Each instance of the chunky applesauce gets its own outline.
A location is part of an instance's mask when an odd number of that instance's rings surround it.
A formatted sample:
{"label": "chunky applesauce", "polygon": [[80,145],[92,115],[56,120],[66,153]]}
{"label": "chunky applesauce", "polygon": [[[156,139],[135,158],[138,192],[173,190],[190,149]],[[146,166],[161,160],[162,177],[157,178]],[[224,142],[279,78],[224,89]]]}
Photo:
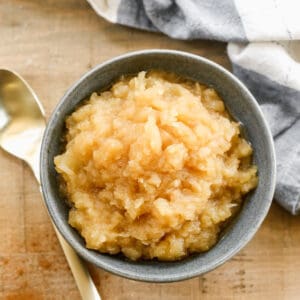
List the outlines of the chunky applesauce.
{"label": "chunky applesauce", "polygon": [[178,260],[192,253],[206,251],[216,243],[224,222],[237,212],[246,194],[257,185],[257,167],[251,163],[252,149],[250,145],[241,135],[239,124],[230,117],[225,108],[223,102],[214,89],[164,72],[140,72],[137,76],[120,78],[110,89],[99,94],[93,93],[89,99],[66,119],[65,152],[55,157],[56,170],[61,176],[65,194],[72,207],[69,213],[69,222],[72,227],[76,228],[84,239],[88,248],[111,254],[123,253],[127,257],[133,260],[141,259]]}

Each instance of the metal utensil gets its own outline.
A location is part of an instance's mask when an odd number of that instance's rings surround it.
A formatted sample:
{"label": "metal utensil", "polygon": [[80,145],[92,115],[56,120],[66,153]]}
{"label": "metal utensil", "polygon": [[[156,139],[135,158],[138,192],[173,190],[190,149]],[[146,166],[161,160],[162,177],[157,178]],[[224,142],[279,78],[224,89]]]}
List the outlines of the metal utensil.
{"label": "metal utensil", "polygon": [[[39,184],[40,184],[39,165],[39,158],[41,142],[46,125],[43,108],[39,102],[37,97],[33,91],[23,78],[14,72],[8,70],[0,69],[0,147],[12,155],[24,160],[31,168]],[[99,300],[101,299],[89,273],[84,263],[69,244],[65,240],[53,224],[56,233],[69,265],[82,298],[85,300]]]}

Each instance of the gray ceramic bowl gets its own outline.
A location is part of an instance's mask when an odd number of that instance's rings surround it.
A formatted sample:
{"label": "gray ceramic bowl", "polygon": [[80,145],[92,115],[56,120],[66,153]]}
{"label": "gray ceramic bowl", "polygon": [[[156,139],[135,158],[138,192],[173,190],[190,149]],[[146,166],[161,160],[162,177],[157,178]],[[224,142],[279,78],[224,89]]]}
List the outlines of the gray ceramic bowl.
{"label": "gray ceramic bowl", "polygon": [[[250,241],[264,219],[269,209],[273,196],[275,181],[275,160],[274,149],[271,134],[256,101],[244,85],[229,72],[220,66],[202,57],[182,52],[167,50],[147,50],[126,54],[99,65],[83,76],[65,94],[54,111],[49,121],[43,140],[41,152],[41,178],[42,188],[48,209],[53,220],[60,232],[78,253],[82,257],[97,266],[115,274],[136,280],[156,282],[171,282],[190,278],[208,272],[228,260]],[[224,100],[227,107],[233,117],[244,125],[245,136],[251,143],[254,149],[254,160],[258,167],[259,173],[259,183],[257,188],[246,200],[241,211],[222,236],[218,243],[210,250],[204,253],[191,256],[181,261],[175,262],[132,262],[118,256],[112,256],[103,254],[87,249],[83,240],[80,236],[68,223],[68,207],[61,198],[58,187],[56,172],[54,168],[53,159],[60,151],[60,138],[63,132],[65,118],[70,114],[79,103],[93,92],[108,87],[115,79],[124,74],[131,74],[150,69],[160,69],[176,73],[182,76],[198,81],[215,88]]]}

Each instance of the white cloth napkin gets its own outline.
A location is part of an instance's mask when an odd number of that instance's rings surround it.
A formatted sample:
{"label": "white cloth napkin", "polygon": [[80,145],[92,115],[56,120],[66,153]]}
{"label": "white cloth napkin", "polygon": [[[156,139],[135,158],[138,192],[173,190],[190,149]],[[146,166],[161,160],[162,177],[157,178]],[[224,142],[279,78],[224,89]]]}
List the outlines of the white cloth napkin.
{"label": "white cloth napkin", "polygon": [[159,31],[171,37],[179,39],[210,39],[229,42],[228,47],[228,54],[232,63],[233,71],[248,87],[259,102],[272,130],[277,156],[277,170],[278,174],[275,198],[281,205],[293,214],[300,213],[300,40],[300,4],[299,0],[200,0],[87,0],[99,15],[111,22],[151,31]]}

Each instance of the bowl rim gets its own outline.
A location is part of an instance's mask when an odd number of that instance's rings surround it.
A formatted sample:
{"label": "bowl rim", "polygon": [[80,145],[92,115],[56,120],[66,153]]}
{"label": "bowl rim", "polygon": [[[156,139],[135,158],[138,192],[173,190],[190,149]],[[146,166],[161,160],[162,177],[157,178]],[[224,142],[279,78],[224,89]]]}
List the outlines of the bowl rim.
{"label": "bowl rim", "polygon": [[[271,205],[275,189],[276,179],[276,160],[274,144],[272,134],[259,105],[254,97],[247,88],[237,77],[220,65],[202,56],[182,51],[165,49],[147,49],[143,50],[128,52],[105,61],[97,65],[83,75],[71,85],[55,107],[48,121],[43,137],[40,154],[40,171],[41,189],[47,209],[52,220],[59,231],[72,248],[83,258],[96,266],[116,275],[134,280],[148,282],[171,282],[189,279],[206,273],[213,270],[227,261],[243,248],[253,237],[263,222],[268,212]],[[205,64],[223,74],[238,85],[246,95],[254,109],[261,119],[262,125],[265,129],[267,146],[269,147],[271,164],[270,177],[270,184],[266,193],[266,199],[264,199],[265,204],[260,212],[260,218],[253,228],[248,230],[243,240],[238,242],[220,258],[208,266],[200,268],[198,271],[187,271],[180,274],[171,274],[167,277],[156,275],[150,276],[146,274],[138,274],[114,267],[109,264],[94,258],[91,254],[92,250],[82,246],[76,241],[70,237],[62,220],[58,216],[51,205],[49,188],[47,182],[47,177],[48,169],[43,167],[47,164],[47,137],[50,131],[55,128],[56,116],[59,115],[60,109],[63,104],[77,86],[88,79],[92,74],[109,65],[130,58],[138,56],[152,55],[159,54],[181,56],[195,60]]]}

